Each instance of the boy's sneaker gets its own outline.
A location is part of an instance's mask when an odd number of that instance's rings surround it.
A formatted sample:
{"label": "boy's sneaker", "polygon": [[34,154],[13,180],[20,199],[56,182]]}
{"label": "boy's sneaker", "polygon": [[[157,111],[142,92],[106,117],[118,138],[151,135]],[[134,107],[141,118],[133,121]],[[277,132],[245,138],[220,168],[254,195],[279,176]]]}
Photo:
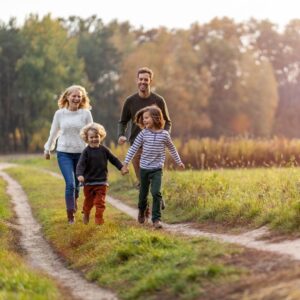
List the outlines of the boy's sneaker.
{"label": "boy's sneaker", "polygon": [[161,210],[164,210],[165,208],[165,203],[164,199],[161,199],[160,202],[161,206]]}
{"label": "boy's sneaker", "polygon": [[87,214],[83,214],[83,222],[84,224],[88,224],[89,222],[89,215]]}
{"label": "boy's sneaker", "polygon": [[145,213],[143,211],[139,210],[138,217],[138,221],[141,225],[142,224],[145,222]]}
{"label": "boy's sneaker", "polygon": [[95,222],[96,226],[100,226],[104,224],[104,220],[102,219],[99,219],[95,220]]}
{"label": "boy's sneaker", "polygon": [[163,227],[160,220],[157,220],[153,222],[153,225],[155,229],[161,229]]}

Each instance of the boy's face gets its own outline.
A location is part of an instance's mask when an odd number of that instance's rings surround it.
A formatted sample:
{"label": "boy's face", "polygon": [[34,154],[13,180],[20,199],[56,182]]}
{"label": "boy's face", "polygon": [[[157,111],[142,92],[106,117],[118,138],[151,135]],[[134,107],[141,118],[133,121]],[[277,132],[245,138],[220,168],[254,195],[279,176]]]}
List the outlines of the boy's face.
{"label": "boy's face", "polygon": [[99,134],[97,132],[93,130],[89,130],[87,134],[88,136],[88,145],[92,148],[96,148],[100,146],[101,138]]}

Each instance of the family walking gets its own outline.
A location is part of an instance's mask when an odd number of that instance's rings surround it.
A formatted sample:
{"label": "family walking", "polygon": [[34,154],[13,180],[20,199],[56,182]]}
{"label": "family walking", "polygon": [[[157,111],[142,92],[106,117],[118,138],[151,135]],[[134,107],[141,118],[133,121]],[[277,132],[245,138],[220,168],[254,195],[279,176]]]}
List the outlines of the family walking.
{"label": "family walking", "polygon": [[95,223],[99,225],[104,223],[103,215],[105,208],[105,199],[108,187],[108,161],[124,175],[129,172],[129,163],[132,161],[137,181],[135,186],[139,189],[138,214],[138,222],[143,224],[150,215],[150,209],[148,199],[149,189],[152,195],[152,222],[155,229],[161,228],[161,211],[164,207],[161,191],[163,167],[167,148],[178,166],[185,168],[170,136],[171,122],[165,100],[159,95],[151,91],[151,85],[153,78],[152,70],[144,67],[139,69],[137,73],[137,83],[138,91],[126,99],[123,106],[118,127],[118,142],[121,146],[127,140],[126,136],[127,124],[131,121],[132,125],[129,138],[130,146],[123,164],[107,147],[101,144],[106,136],[105,128],[101,125],[93,122],[89,98],[84,87],[78,85],[74,85],[67,88],[58,100],[59,109],[55,112],[48,140],[44,147],[45,158],[50,160],[50,152],[56,147],[58,164],[65,181],[65,199],[68,222],[74,224],[80,183],[84,186],[84,201],[82,210],[84,224],[89,224],[91,208],[95,207]]}

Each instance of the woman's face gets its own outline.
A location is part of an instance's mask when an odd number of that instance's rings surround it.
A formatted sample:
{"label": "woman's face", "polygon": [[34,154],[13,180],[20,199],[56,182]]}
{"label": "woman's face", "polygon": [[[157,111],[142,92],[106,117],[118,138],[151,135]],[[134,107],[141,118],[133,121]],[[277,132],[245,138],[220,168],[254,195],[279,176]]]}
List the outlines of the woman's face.
{"label": "woman's face", "polygon": [[68,104],[69,104],[68,109],[72,111],[78,110],[79,107],[82,101],[83,97],[82,92],[80,90],[76,89],[72,91],[71,91],[69,95],[67,96]]}

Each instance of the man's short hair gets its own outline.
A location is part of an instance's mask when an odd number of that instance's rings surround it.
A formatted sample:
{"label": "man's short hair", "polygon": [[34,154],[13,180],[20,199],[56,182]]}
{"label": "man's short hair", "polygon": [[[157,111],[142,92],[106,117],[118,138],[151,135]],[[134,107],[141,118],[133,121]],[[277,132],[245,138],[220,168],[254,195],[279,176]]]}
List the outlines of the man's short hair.
{"label": "man's short hair", "polygon": [[152,80],[154,76],[154,73],[150,68],[146,67],[142,67],[138,69],[137,74],[137,78],[139,75],[140,74],[146,73],[150,75],[150,79]]}

